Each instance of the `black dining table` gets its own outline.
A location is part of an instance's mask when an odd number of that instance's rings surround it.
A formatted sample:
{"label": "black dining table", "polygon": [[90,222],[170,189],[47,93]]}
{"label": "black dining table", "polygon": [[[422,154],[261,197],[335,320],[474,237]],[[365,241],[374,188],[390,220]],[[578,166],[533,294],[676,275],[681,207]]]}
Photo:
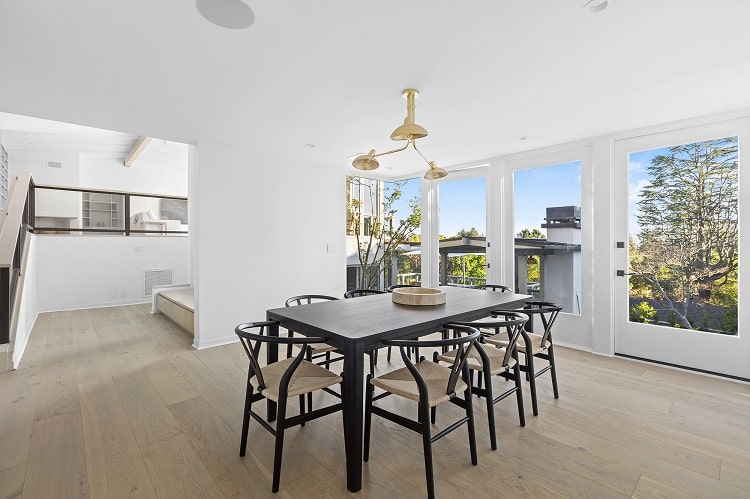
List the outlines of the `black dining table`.
{"label": "black dining table", "polygon": [[[341,351],[344,357],[343,412],[347,478],[347,489],[354,493],[361,489],[362,474],[363,416],[365,353],[382,345],[382,340],[393,339],[414,338],[442,330],[443,325],[452,321],[473,320],[488,316],[491,310],[505,308],[518,308],[533,297],[528,295],[498,292],[467,288],[446,286],[439,288],[446,293],[446,304],[423,306],[404,305],[393,303],[391,293],[316,303],[300,306],[276,308],[267,310],[267,320],[279,322],[280,326],[305,336],[318,336],[327,338],[327,342]],[[275,362],[278,358],[278,350],[274,344],[269,344],[268,361]],[[269,402],[269,420],[275,419],[275,404]],[[279,335],[279,326],[269,328],[269,335]]]}

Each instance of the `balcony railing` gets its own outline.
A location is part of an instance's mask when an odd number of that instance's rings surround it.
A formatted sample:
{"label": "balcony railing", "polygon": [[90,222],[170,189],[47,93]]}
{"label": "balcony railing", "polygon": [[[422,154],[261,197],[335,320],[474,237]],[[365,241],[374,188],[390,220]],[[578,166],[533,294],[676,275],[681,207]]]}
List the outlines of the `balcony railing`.
{"label": "balcony railing", "polygon": [[397,274],[396,279],[396,285],[421,285],[421,273],[403,273],[401,274]]}
{"label": "balcony railing", "polygon": [[453,286],[464,286],[468,287],[481,286],[486,284],[486,277],[476,277],[460,275],[448,275],[446,285]]}
{"label": "balcony railing", "polygon": [[[464,286],[468,287],[483,286],[486,282],[486,277],[477,277],[458,275],[448,275],[445,285],[454,286]],[[421,273],[403,273],[397,275],[396,284],[403,285],[421,285]]]}
{"label": "balcony railing", "polygon": [[90,233],[128,236],[135,234],[179,235],[188,233],[187,216],[187,197],[77,188],[37,185],[32,184],[30,192],[31,227],[34,232],[40,234],[83,234]]}

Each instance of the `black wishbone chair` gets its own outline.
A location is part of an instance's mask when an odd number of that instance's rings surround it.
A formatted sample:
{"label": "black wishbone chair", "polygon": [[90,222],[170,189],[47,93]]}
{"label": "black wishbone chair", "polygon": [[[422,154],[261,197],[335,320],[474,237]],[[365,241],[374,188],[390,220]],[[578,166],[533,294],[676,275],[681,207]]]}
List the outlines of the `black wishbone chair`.
{"label": "black wishbone chair", "polygon": [[[482,285],[477,285],[475,288],[489,291],[505,293],[513,293],[513,289],[505,285],[495,284],[484,284]],[[491,334],[494,332],[487,329],[481,322],[488,321],[492,322],[494,320],[491,316],[489,317],[480,319],[473,321],[475,327],[479,328],[483,334]],[[498,330],[494,331],[495,334],[501,332]]]}
{"label": "black wishbone chair", "polygon": [[394,289],[408,287],[420,287],[419,285],[403,284],[395,284],[387,287],[386,290],[388,292],[392,292]]}
{"label": "black wishbone chair", "polygon": [[[423,438],[423,443],[426,479],[429,499],[435,497],[433,472],[432,443],[466,423],[468,428],[471,461],[473,465],[477,465],[477,454],[471,391],[467,361],[471,349],[476,343],[480,335],[479,331],[472,327],[457,325],[451,327],[456,337],[436,340],[384,340],[383,344],[399,347],[405,367],[374,378],[371,373],[367,378],[365,409],[364,461],[369,461],[369,453],[372,413],[421,434]],[[452,402],[465,410],[465,416],[433,436],[431,432],[431,408],[448,401]],[[409,350],[417,346],[421,348],[440,347],[456,348],[457,352],[451,366],[447,367],[423,358],[415,365],[409,357]],[[374,402],[392,394],[398,395],[416,401],[419,409],[417,422],[373,404]],[[384,393],[374,396],[375,387],[382,389]]]}
{"label": "black wishbone chair", "polygon": [[382,294],[386,292],[384,291],[369,289],[353,289],[345,292],[344,297],[345,299],[365,296],[377,294]]}
{"label": "black wishbone chair", "polygon": [[[328,368],[332,362],[335,362],[343,359],[342,355],[333,359],[330,354],[336,351],[336,348],[327,344],[312,344],[310,351],[310,357],[306,360],[313,361],[317,359],[324,358],[324,360],[317,363]],[[338,298],[332,296],[317,294],[306,294],[291,297],[284,302],[286,307],[303,305],[327,301],[338,300]],[[287,357],[292,356],[292,345],[287,345]],[[289,330],[288,335],[293,337],[293,331]]]}
{"label": "black wishbone chair", "polygon": [[[326,368],[330,368],[331,363],[343,360],[343,354],[336,357],[331,356],[331,352],[337,352],[336,348],[325,343],[314,343],[309,345],[307,352],[307,361],[313,362]],[[286,307],[296,306],[329,301],[338,300],[338,298],[329,295],[313,294],[306,294],[288,298],[285,302]],[[287,344],[287,357],[292,357],[293,343]],[[308,407],[312,410],[312,393],[308,394]],[[288,329],[288,337],[294,337],[294,331]]]}
{"label": "black wishbone chair", "polygon": [[[521,334],[523,339],[518,344],[518,350],[525,356],[525,364],[520,367],[526,374],[529,384],[531,394],[533,414],[538,416],[538,406],[536,388],[536,378],[550,370],[554,398],[558,400],[559,396],[553,348],[552,327],[563,306],[556,303],[540,301],[528,301],[523,308],[515,310],[531,317]],[[501,347],[507,345],[507,337],[502,333],[495,336],[488,336],[484,338],[484,342]],[[533,319],[537,314],[540,318],[543,329],[542,335],[532,333]],[[534,357],[547,361],[548,365],[537,371],[534,366]]]}
{"label": "black wishbone chair", "polygon": [[[524,326],[528,320],[528,316],[517,312],[493,312],[494,322],[483,321],[482,325],[494,331],[504,330],[510,340],[504,347],[484,346],[479,343],[475,344],[469,354],[467,364],[470,370],[481,374],[484,382],[482,387],[481,378],[477,380],[477,384],[472,383],[471,389],[472,393],[481,397],[485,397],[487,408],[491,448],[496,451],[497,447],[494,411],[494,404],[515,393],[520,425],[525,426],[521,377],[521,373],[516,345]],[[513,383],[512,387],[495,396],[493,392],[492,376],[499,376]],[[453,362],[457,353],[457,349],[441,354],[435,351],[433,361]],[[474,322],[454,322],[448,328],[456,325],[469,326],[475,326]]]}
{"label": "black wishbone chair", "polygon": [[494,284],[485,284],[481,285],[474,286],[478,289],[491,290],[491,291],[500,292],[511,293],[514,291],[509,287],[504,285]]}
{"label": "black wishbone chair", "polygon": [[[272,492],[278,492],[279,488],[284,432],[288,428],[298,425],[304,426],[305,422],[342,410],[343,402],[331,405],[315,410],[305,410],[305,395],[338,384],[342,387],[343,378],[322,367],[305,360],[311,344],[326,341],[321,337],[280,337],[267,335],[267,328],[278,323],[270,322],[253,322],[238,325],[235,330],[249,359],[249,363],[240,450],[240,456],[245,456],[247,445],[249,422],[251,416],[264,428],[275,436],[275,443]],[[271,364],[261,365],[260,358],[261,345],[265,343],[286,344],[294,344],[302,347],[297,355]],[[252,411],[252,403],[268,398],[277,403],[276,428],[268,424],[262,416]],[[294,396],[299,396],[300,414],[292,417],[287,417],[287,401]]]}

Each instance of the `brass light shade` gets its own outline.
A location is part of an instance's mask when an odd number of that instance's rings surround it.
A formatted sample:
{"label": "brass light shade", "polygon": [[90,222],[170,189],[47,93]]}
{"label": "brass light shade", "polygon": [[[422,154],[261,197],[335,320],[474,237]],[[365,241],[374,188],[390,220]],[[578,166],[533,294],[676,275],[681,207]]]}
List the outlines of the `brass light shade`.
{"label": "brass light shade", "polygon": [[435,180],[447,176],[448,172],[444,169],[436,166],[435,161],[429,162],[430,168],[425,174],[423,178],[430,180]]}
{"label": "brass light shade", "polygon": [[429,161],[421,151],[416,146],[416,140],[428,135],[427,130],[414,122],[414,98],[420,94],[417,89],[406,89],[401,93],[407,99],[407,115],[402,125],[398,126],[391,134],[391,140],[406,141],[405,145],[397,149],[379,153],[376,153],[374,149],[367,154],[357,156],[352,162],[352,166],[357,169],[366,171],[378,168],[379,164],[376,157],[402,151],[411,146],[428,164],[430,168],[423,177],[429,180],[437,179],[447,176],[447,171],[436,166],[434,162]]}
{"label": "brass light shade", "polygon": [[415,123],[407,123],[406,119],[404,124],[396,128],[392,133],[390,137],[393,140],[408,140],[421,138],[427,136],[428,134],[427,130]]}
{"label": "brass light shade", "polygon": [[358,169],[367,171],[376,169],[379,167],[379,163],[375,157],[375,150],[371,150],[368,154],[360,155],[356,157],[353,161],[353,167]]}

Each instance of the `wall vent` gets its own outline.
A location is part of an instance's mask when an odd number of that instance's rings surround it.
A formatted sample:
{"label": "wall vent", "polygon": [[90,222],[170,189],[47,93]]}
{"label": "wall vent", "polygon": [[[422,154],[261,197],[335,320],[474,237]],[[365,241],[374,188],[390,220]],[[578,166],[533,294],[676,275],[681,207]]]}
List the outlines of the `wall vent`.
{"label": "wall vent", "polygon": [[172,285],[173,283],[173,269],[152,269],[144,271],[144,297],[148,297],[152,296],[154,287]]}
{"label": "wall vent", "polygon": [[62,163],[57,161],[47,161],[47,167],[50,168],[54,168],[61,169],[62,167]]}

